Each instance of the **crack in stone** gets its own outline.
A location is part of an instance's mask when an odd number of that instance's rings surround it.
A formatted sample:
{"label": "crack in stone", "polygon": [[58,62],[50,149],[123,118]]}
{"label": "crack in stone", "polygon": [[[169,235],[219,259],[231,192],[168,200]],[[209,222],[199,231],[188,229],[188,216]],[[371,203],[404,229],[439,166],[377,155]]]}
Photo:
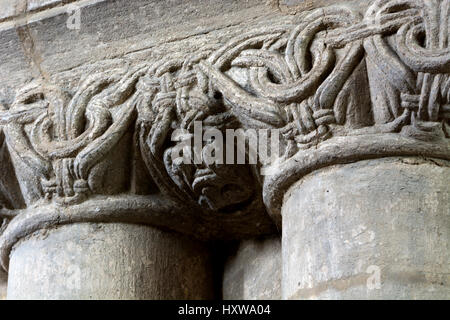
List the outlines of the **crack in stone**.
{"label": "crack in stone", "polygon": [[38,52],[36,48],[35,41],[27,24],[16,28],[17,34],[20,40],[21,45],[25,55],[27,57],[31,67],[36,70],[42,78],[48,81],[49,77],[47,73],[41,66],[42,58]]}

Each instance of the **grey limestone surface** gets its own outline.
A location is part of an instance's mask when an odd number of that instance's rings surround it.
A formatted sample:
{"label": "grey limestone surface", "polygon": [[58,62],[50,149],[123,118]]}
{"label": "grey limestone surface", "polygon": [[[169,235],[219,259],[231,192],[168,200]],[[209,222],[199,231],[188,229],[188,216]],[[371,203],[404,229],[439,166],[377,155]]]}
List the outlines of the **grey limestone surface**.
{"label": "grey limestone surface", "polygon": [[223,280],[223,298],[226,300],[277,300],[281,299],[281,239],[278,235],[262,239],[243,240],[240,244],[235,254],[229,257],[225,264]]}
{"label": "grey limestone surface", "polygon": [[362,161],[351,164],[328,167],[308,175],[291,187],[285,197],[283,208],[283,233],[282,250],[283,268],[282,295],[284,299],[447,299],[450,295],[450,251],[448,245],[450,230],[450,163],[416,158],[386,158],[377,160]]}
{"label": "grey limestone surface", "polygon": [[0,271],[0,300],[6,299],[7,287],[7,275],[4,271]]}
{"label": "grey limestone surface", "polygon": [[[223,280],[224,299],[448,299],[450,295],[449,243],[450,223],[450,60],[448,24],[450,0],[370,0],[0,0],[0,261],[9,272],[8,298],[47,299],[211,299],[213,290],[210,248],[203,240],[242,240],[235,254],[226,261]],[[184,165],[167,157],[180,141],[169,140],[175,129],[192,130],[194,119],[214,128],[273,129],[281,131],[281,157],[249,166]],[[0,271],[0,300],[6,296],[6,274]],[[265,176],[262,169],[275,170]]]}
{"label": "grey limestone surface", "polygon": [[16,245],[11,257],[8,287],[8,299],[175,299],[212,299],[212,272],[209,251],[206,245],[174,233],[165,232],[147,226],[127,224],[85,224],[68,225],[34,234]]}

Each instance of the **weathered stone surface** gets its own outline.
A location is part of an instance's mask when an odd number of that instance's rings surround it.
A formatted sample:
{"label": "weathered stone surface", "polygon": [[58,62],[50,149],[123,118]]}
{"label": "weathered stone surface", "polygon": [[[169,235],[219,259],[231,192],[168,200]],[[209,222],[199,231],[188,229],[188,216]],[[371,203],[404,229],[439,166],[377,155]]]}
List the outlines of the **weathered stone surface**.
{"label": "weathered stone surface", "polygon": [[[303,1],[299,0],[189,1],[24,0],[0,3],[0,75],[0,101],[0,257],[3,268],[8,269],[11,250],[18,245],[33,244],[31,235],[46,230],[58,231],[61,225],[115,223],[149,225],[182,233],[203,240],[243,239],[283,232],[295,233],[294,225],[282,226],[283,199],[288,189],[309,174],[327,167],[389,157],[422,157],[450,162],[450,36],[449,32],[450,0]],[[242,153],[249,164],[224,163],[235,144],[215,148],[229,130],[241,132],[251,148]],[[227,288],[229,295],[266,296],[265,285],[253,287],[244,280]],[[236,259],[269,259],[271,249],[245,251],[245,244]],[[277,140],[275,144],[253,140],[264,132]],[[365,220],[371,211],[367,208],[367,215],[352,211],[352,218]],[[266,269],[251,269],[255,276],[271,272],[269,263]],[[288,286],[286,296],[306,295]],[[408,188],[408,181],[399,179],[407,186],[389,182],[390,188]],[[403,297],[402,292],[389,289],[385,296]],[[71,229],[65,226],[60,238],[71,236]],[[204,158],[213,147],[213,163]],[[308,254],[301,248],[296,248],[296,257]],[[390,231],[379,227],[386,242]],[[237,270],[238,263],[229,262],[229,270]],[[344,264],[336,272],[346,273],[348,266]],[[389,259],[389,249],[379,251]],[[200,139],[201,149],[191,145]],[[398,170],[398,163],[392,162],[392,171]],[[305,194],[304,199],[315,199],[313,194]],[[405,244],[399,240],[396,246],[403,249]]]}
{"label": "weathered stone surface", "polygon": [[73,224],[36,233],[18,243],[11,255],[8,289],[8,299],[212,299],[212,273],[209,251],[206,245],[173,233],[164,232],[147,226],[120,224]]}
{"label": "weathered stone surface", "polygon": [[[22,84],[36,78],[42,77],[57,83],[66,88],[76,85],[80,78],[89,73],[107,68],[113,68],[125,64],[164,56],[170,52],[193,51],[216,46],[222,37],[227,38],[227,33],[235,33],[249,24],[248,19],[259,19],[261,24],[266,16],[274,13],[265,3],[258,0],[244,1],[211,1],[207,0],[185,1],[138,0],[134,1],[121,0],[117,1],[93,0],[83,0],[56,7],[40,12],[32,12],[23,17],[0,24],[0,50],[7,52],[8,56],[0,56],[1,74],[9,74],[9,80],[0,79],[0,86],[5,92],[1,95],[5,99],[11,99],[19,80]],[[80,28],[69,29],[67,25],[74,6],[80,9]],[[21,64],[13,63],[17,54],[26,55],[28,59]],[[8,34],[17,32],[21,37],[15,43],[8,39]],[[235,15],[239,11],[243,15]]]}
{"label": "weathered stone surface", "polygon": [[283,220],[283,275],[282,294],[284,299],[448,299],[450,295],[450,252],[449,248],[450,224],[450,162],[417,158],[387,158],[329,167],[315,172],[306,176],[290,188],[286,195],[282,210]]}
{"label": "weathered stone surface", "polygon": [[[1,84],[3,91],[0,100],[4,107],[12,112],[18,111],[32,99],[36,107],[45,101],[34,101],[34,97],[52,98],[53,94],[42,92],[55,85],[55,94],[60,97],[49,107],[72,119],[78,128],[70,134],[59,120],[46,117],[44,126],[51,122],[55,131],[66,131],[53,137],[31,138],[31,147],[26,141],[29,137],[29,120],[21,119],[24,130],[20,129],[9,137],[10,145],[16,146],[14,151],[8,151],[20,181],[23,200],[27,206],[44,197],[56,199],[72,204],[86,198],[86,190],[94,188],[98,194],[105,196],[127,193],[154,194],[159,187],[179,201],[185,193],[194,194],[194,204],[184,198],[172,212],[179,211],[178,225],[186,232],[205,238],[205,234],[187,226],[195,224],[217,237],[234,238],[236,229],[230,233],[225,221],[219,226],[212,228],[209,214],[200,220],[194,216],[202,211],[193,209],[199,205],[209,211],[227,211],[220,219],[229,220],[244,236],[273,233],[275,227],[265,212],[257,187],[238,187],[255,185],[250,168],[228,168],[202,173],[204,177],[195,176],[196,169],[190,168],[189,186],[181,186],[188,191],[181,191],[173,182],[166,172],[163,156],[167,145],[155,146],[156,137],[145,144],[145,136],[153,133],[167,135],[160,140],[170,138],[170,132],[164,131],[168,121],[174,120],[164,115],[144,115],[136,122],[136,108],[126,103],[118,108],[99,110],[103,115],[95,119],[97,125],[82,134],[85,122],[97,107],[99,95],[86,106],[82,90],[101,91],[110,79],[107,73],[116,74],[109,91],[117,90],[126,77],[131,82],[111,101],[118,106],[123,94],[130,94],[137,82],[141,82],[142,93],[147,92],[147,80],[139,80],[157,59],[161,64],[165,56],[178,61],[189,58],[194,53],[212,51],[248,25],[248,17],[256,17],[255,24],[262,26],[267,20],[265,15],[275,18],[269,7],[257,1],[210,2],[204,1],[183,2],[145,1],[80,1],[75,3],[81,10],[80,30],[67,29],[68,6],[60,6],[38,13],[31,13],[21,20],[7,21],[0,25],[0,31],[10,37],[7,43],[11,49],[5,48],[5,57],[1,61],[2,73],[9,74],[9,80]],[[76,156],[85,158],[81,149],[91,149],[96,154],[93,165],[84,168],[99,173],[81,179],[73,176],[86,174],[71,172],[78,166]],[[66,187],[56,186],[61,180],[52,175],[60,176],[50,166],[66,168],[74,178],[66,177]],[[39,78],[14,97],[17,86]],[[23,151],[29,152],[34,164],[24,162]],[[180,216],[190,210],[195,214],[188,221]],[[172,223],[165,222],[156,224],[179,231]],[[160,129],[153,130],[149,120],[158,122]],[[194,113],[180,114],[182,123]],[[26,114],[36,120],[37,108]],[[22,53],[9,60],[12,49]],[[234,15],[237,10],[250,14],[246,17]],[[88,109],[81,116],[71,117],[84,108]],[[235,219],[243,219],[248,221],[240,226]],[[197,103],[195,93],[188,105]],[[59,188],[61,196],[55,197],[55,191]],[[138,69],[142,70],[134,75],[132,69]],[[115,172],[106,179],[105,173]],[[41,171],[33,179],[36,170]],[[148,215],[160,215],[150,211]],[[123,71],[125,78],[119,80]],[[95,75],[89,80],[87,75]],[[76,108],[68,107],[67,102]],[[203,194],[205,189],[210,196]],[[168,109],[162,113],[172,112]]]}
{"label": "weathered stone surface", "polygon": [[30,11],[34,11],[34,10],[46,8],[53,7],[60,4],[65,3],[71,2],[71,0],[28,0],[27,3],[27,10]]}
{"label": "weathered stone surface", "polygon": [[4,0],[0,0],[0,19],[5,19],[5,18],[13,16],[15,14],[16,10],[15,6],[17,5],[16,1]]}
{"label": "weathered stone surface", "polygon": [[[0,117],[6,142],[26,207],[41,201],[70,206],[94,197],[123,194],[135,195],[138,190],[173,200],[179,211],[203,212],[204,229],[209,229],[212,212],[219,221],[242,219],[242,229],[219,230],[215,236],[234,237],[271,233],[275,229],[264,213],[263,202],[278,223],[282,196],[290,185],[303,175],[323,166],[376,157],[419,154],[448,160],[450,147],[448,136],[449,68],[448,36],[445,23],[448,12],[447,0],[441,6],[425,4],[418,0],[412,0],[399,7],[395,1],[376,0],[362,13],[361,8],[348,5],[326,7],[286,18],[264,6],[251,24],[240,15],[235,25],[219,27],[224,22],[220,5],[213,5],[207,13],[218,12],[209,31],[183,38],[167,39],[173,32],[180,36],[179,24],[185,3],[175,2],[171,5],[171,18],[158,20],[151,38],[160,50],[167,45],[163,54],[136,56],[128,60],[105,61],[104,52],[112,53],[106,47],[98,57],[91,50],[83,59],[105,63],[92,75],[86,60],[75,62],[83,67],[64,69],[71,82],[59,77],[63,69],[46,72],[45,61],[68,63],[68,57],[57,56],[61,51],[45,44],[55,42],[55,36],[46,37],[41,24],[54,23],[54,27],[44,28],[48,34],[62,24],[65,17],[55,14],[48,19],[28,20],[25,26],[14,25],[30,63],[41,78],[21,88],[10,104],[6,102]],[[188,164],[170,158],[174,151],[194,139],[195,121],[223,133],[230,129],[269,129],[281,133],[277,148],[282,154],[256,164],[272,172],[268,175],[253,166],[223,166],[224,155],[212,165],[203,161]],[[80,2],[85,11],[87,23],[107,12],[118,26],[124,23],[116,2]],[[106,29],[107,17],[99,24],[86,23],[79,38],[58,39],[66,54],[73,42],[88,48],[99,39],[91,36],[96,28]],[[423,31],[429,39],[421,50],[421,40],[414,35],[425,25],[431,24]],[[130,41],[129,34],[114,32],[112,42]],[[126,14],[149,13],[135,2]],[[131,24],[131,28],[141,30],[140,36],[147,35],[150,30]],[[206,11],[200,11],[198,23],[206,18]],[[250,31],[243,35],[236,31],[245,27]],[[235,6],[227,3],[226,10],[236,10]],[[244,5],[257,8],[259,2]]]}
{"label": "weathered stone surface", "polygon": [[309,10],[332,5],[344,5],[346,6],[360,9],[361,11],[365,9],[369,5],[370,1],[354,0],[345,1],[339,0],[270,0],[272,5],[284,13],[291,14],[296,14],[306,10]]}
{"label": "weathered stone surface", "polygon": [[0,271],[0,300],[2,300],[6,299],[7,289],[7,275],[4,271]]}
{"label": "weathered stone surface", "polygon": [[36,11],[40,11],[56,7],[60,5],[78,2],[82,4],[83,0],[0,0],[0,22],[5,21],[17,20],[27,16],[27,15],[35,13]]}
{"label": "weathered stone surface", "polygon": [[276,300],[281,299],[281,239],[277,236],[265,238],[266,239],[243,240],[240,244],[235,254],[229,257],[225,265],[223,280],[223,298],[226,300]]}

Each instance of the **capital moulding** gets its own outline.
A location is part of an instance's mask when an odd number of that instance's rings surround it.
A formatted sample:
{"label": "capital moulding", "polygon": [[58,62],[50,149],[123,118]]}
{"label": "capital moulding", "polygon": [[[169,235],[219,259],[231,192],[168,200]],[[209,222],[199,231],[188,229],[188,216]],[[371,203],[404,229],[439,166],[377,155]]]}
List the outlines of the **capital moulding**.
{"label": "capital moulding", "polygon": [[[299,14],[295,24],[266,26],[235,37],[218,49],[167,57],[133,66],[108,70],[84,77],[72,94],[46,80],[35,81],[18,90],[14,103],[2,107],[0,114],[2,170],[11,173],[0,180],[3,224],[0,246],[3,267],[7,268],[9,251],[18,240],[40,229],[75,222],[103,222],[114,221],[151,224],[207,239],[246,237],[274,232],[275,228],[265,209],[278,224],[283,194],[291,184],[312,171],[330,165],[380,157],[399,156],[418,156],[450,160],[450,95],[449,0],[376,0],[363,15],[345,6],[331,6]],[[271,162],[254,165],[188,164],[173,162],[169,154],[180,142],[170,140],[175,128],[192,133],[195,121],[201,121],[204,128],[229,129],[278,129],[281,133],[281,156]],[[262,176],[261,169],[271,173]]]}

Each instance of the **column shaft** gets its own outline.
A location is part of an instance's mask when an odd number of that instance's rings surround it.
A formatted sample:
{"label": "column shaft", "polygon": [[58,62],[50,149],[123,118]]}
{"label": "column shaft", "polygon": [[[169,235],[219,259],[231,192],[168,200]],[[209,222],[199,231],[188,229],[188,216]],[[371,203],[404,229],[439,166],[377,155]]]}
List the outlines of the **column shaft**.
{"label": "column shaft", "polygon": [[223,282],[223,298],[226,300],[257,300],[261,299],[266,300],[277,300],[281,298],[281,241],[280,236],[276,235],[262,239],[242,240],[235,254],[229,257],[225,264]]}
{"label": "column shaft", "polygon": [[325,168],[306,176],[290,188],[285,197],[282,209],[283,225],[282,255],[283,261],[282,296],[287,299],[447,299],[450,295],[450,255],[449,246],[450,224],[450,168],[448,162],[410,158],[387,158]]}
{"label": "column shaft", "polygon": [[8,298],[13,299],[204,299],[213,298],[212,273],[209,252],[206,246],[202,243],[174,233],[165,232],[148,226],[116,223],[102,224],[83,223],[62,226],[49,230],[37,232],[16,244],[11,254],[9,269]]}

